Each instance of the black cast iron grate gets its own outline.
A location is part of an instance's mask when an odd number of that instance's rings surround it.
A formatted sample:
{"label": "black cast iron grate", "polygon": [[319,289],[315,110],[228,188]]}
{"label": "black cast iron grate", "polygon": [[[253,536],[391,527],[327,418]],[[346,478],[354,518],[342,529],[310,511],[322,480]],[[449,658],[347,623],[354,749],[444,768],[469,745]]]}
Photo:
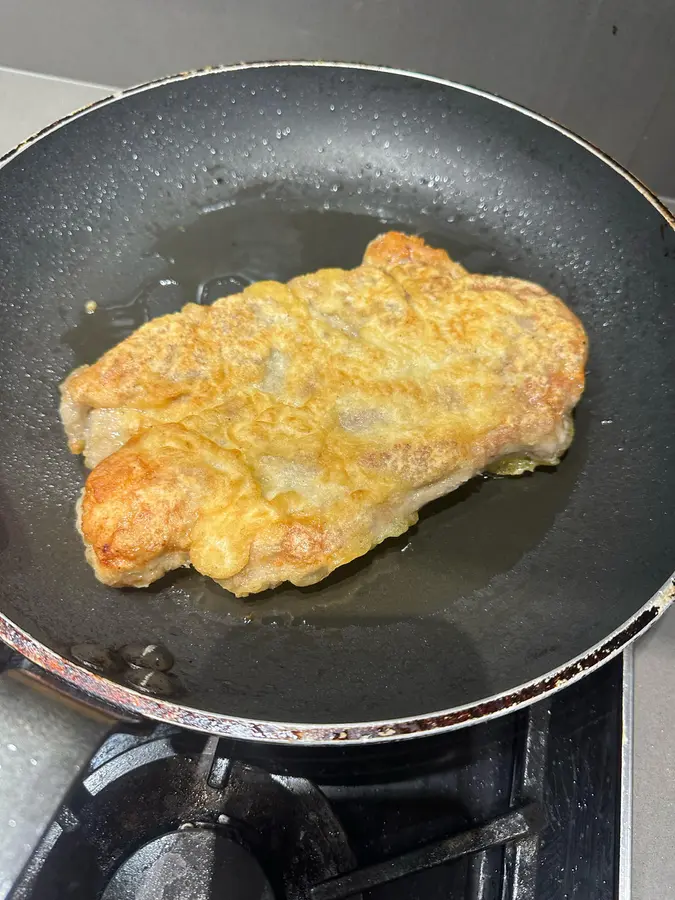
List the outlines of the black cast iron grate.
{"label": "black cast iron grate", "polygon": [[452,835],[322,882],[310,890],[311,900],[343,900],[411,875],[468,856],[473,856],[468,880],[473,886],[472,895],[479,900],[487,900],[489,887],[497,881],[490,870],[488,853],[496,849],[502,852],[502,896],[518,900],[535,900],[537,858],[540,834],[546,823],[543,804],[550,714],[550,703],[541,703],[527,712],[525,725],[516,737],[519,745],[515,749],[511,799],[512,809],[486,823]]}

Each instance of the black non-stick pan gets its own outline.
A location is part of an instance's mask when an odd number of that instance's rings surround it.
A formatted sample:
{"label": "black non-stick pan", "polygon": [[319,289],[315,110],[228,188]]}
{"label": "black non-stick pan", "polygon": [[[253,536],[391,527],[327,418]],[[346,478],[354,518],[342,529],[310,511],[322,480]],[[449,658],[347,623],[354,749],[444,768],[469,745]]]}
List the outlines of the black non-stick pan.
{"label": "black non-stick pan", "polygon": [[[673,594],[675,481],[675,237],[672,218],[639,182],[596,149],[548,120],[480,91],[407,73],[360,66],[275,62],[180,75],[117,95],[55,124],[8,155],[0,168],[0,436],[2,532],[0,636],[34,662],[113,708],[241,739],[303,745],[386,741],[457,727],[535,700],[572,681],[618,652],[664,610]],[[392,227],[423,235],[474,271],[533,279],[564,299],[581,318],[591,338],[587,390],[577,412],[575,442],[560,467],[513,479],[476,480],[424,510],[419,525],[310,589],[283,588],[241,602],[193,572],[173,574],[147,590],[113,590],[95,581],[74,526],[74,503],[85,477],[81,461],[68,454],[57,412],[58,384],[74,366],[92,360],[148,318],[177,309],[187,301],[209,302],[259,278],[285,279],[320,267],[357,265],[368,239]]]}

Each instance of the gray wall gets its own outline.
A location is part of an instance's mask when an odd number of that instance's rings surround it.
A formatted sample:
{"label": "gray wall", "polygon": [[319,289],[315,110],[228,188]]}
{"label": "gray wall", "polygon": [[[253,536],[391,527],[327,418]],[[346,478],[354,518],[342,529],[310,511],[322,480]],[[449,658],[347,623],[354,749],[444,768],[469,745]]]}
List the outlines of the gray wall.
{"label": "gray wall", "polygon": [[0,64],[114,85],[125,85],[172,72],[214,63],[277,58],[347,59],[409,68],[462,81],[501,94],[563,122],[618,158],[657,191],[675,197],[675,0],[352,0],[0,0]]}

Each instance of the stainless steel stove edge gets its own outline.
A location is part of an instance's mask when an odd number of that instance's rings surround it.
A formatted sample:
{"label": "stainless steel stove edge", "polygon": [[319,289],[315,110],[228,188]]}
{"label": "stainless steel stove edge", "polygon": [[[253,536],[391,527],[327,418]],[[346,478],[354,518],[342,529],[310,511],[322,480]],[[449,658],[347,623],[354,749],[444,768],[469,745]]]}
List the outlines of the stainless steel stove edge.
{"label": "stainless steel stove edge", "polygon": [[617,900],[631,900],[633,894],[632,890],[633,798],[633,758],[634,736],[634,645],[630,644],[624,652],[623,659],[622,729],[621,766],[620,782],[621,786],[619,817],[619,862]]}

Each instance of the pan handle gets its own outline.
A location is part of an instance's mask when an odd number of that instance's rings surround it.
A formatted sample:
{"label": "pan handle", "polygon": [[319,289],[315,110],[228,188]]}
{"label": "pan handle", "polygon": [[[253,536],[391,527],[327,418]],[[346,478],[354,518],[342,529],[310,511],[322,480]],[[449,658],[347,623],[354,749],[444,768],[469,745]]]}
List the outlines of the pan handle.
{"label": "pan handle", "polygon": [[43,835],[56,816],[78,774],[82,771],[115,723],[114,719],[103,712],[71,698],[50,686],[28,670],[10,669],[0,674],[0,900],[8,897]]}

